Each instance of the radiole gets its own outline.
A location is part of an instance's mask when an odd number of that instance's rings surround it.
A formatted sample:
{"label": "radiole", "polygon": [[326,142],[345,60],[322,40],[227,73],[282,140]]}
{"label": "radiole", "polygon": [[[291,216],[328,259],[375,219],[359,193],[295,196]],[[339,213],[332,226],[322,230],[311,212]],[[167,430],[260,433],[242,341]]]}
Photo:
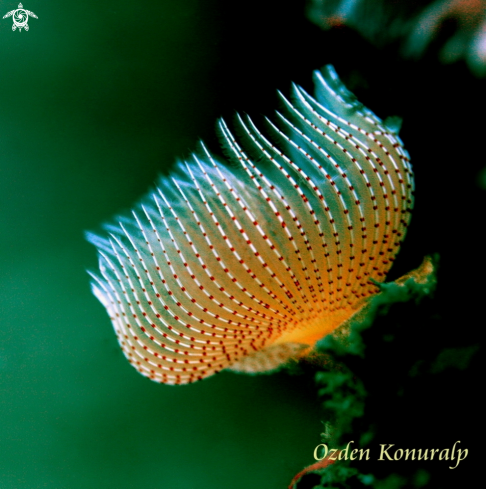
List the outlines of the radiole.
{"label": "radiole", "polygon": [[93,290],[111,317],[120,344],[128,360],[144,375],[159,382],[181,384],[199,380],[226,368],[246,372],[269,371],[291,358],[309,353],[316,341],[345,323],[379,290],[375,282],[383,282],[405,235],[413,202],[413,176],[408,156],[398,136],[396,124],[383,122],[357,100],[341,83],[332,66],[315,73],[315,100],[299,87],[293,86],[291,102],[282,96],[283,109],[263,134],[248,117],[237,117],[238,138],[222,120],[217,125],[229,164],[212,155],[203,144],[189,160],[178,163],[170,176],[160,181],[156,192],[146,198],[131,217],[110,228],[110,237],[89,236],[99,250],[101,275],[94,275]]}

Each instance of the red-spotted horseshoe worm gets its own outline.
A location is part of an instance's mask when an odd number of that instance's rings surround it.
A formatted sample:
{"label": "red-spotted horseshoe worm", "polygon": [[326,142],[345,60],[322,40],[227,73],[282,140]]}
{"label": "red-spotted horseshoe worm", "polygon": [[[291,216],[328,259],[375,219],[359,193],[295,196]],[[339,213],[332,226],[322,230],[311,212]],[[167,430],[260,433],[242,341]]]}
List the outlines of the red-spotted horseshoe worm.
{"label": "red-spotted horseshoe worm", "polygon": [[160,383],[183,384],[205,378],[223,369],[251,372],[271,370],[290,358],[310,352],[316,341],[346,322],[379,290],[374,281],[382,282],[392,264],[409,222],[413,196],[413,177],[409,159],[392,123],[385,123],[357,101],[343,85],[330,65],[315,73],[316,99],[294,85],[291,102],[282,96],[283,108],[263,135],[249,117],[238,117],[236,138],[222,119],[217,123],[228,162],[220,161],[203,146],[189,160],[178,163],[169,177],[165,177],[132,215],[110,228],[110,237],[90,236],[100,255],[100,276],[94,276],[93,289],[110,316],[124,354],[140,373]]}

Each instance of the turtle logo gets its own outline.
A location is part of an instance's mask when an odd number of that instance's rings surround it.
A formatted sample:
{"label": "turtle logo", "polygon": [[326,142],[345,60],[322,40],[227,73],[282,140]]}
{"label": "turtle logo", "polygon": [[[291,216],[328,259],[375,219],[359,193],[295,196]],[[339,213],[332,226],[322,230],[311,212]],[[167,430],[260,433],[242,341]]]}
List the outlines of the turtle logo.
{"label": "turtle logo", "polygon": [[18,28],[20,33],[23,27],[27,31],[29,30],[28,21],[29,16],[37,19],[38,17],[33,12],[24,9],[22,3],[19,3],[18,8],[9,12],[3,16],[4,19],[12,16],[13,20],[12,30],[14,31]]}

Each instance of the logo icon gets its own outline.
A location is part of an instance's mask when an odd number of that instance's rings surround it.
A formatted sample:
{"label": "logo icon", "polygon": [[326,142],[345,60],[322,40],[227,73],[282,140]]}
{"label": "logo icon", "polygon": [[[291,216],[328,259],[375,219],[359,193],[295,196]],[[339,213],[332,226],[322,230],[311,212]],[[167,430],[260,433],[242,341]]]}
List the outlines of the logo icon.
{"label": "logo icon", "polygon": [[27,31],[29,30],[28,21],[29,16],[37,19],[39,17],[32,12],[28,10],[24,9],[22,3],[19,3],[18,8],[9,12],[3,16],[4,19],[12,16],[13,20],[12,30],[14,31],[18,28],[20,33],[23,27]]}

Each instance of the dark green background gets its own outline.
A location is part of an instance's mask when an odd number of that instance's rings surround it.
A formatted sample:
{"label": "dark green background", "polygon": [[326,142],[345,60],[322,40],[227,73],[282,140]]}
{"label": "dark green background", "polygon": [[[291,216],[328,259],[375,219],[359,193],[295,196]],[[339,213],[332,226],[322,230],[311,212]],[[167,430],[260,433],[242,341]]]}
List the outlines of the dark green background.
{"label": "dark green background", "polygon": [[[468,338],[473,342],[481,320],[477,308],[483,289],[477,287],[484,267],[477,223],[484,210],[484,195],[474,181],[484,164],[484,155],[470,147],[483,133],[471,115],[484,113],[484,82],[474,79],[462,64],[450,68],[438,65],[433,54],[418,65],[400,60],[393,49],[379,51],[346,29],[326,34],[305,20],[304,2],[198,0],[45,2],[29,0],[23,6],[39,16],[29,20],[30,31],[11,32],[12,19],[0,20],[0,489],[83,489],[90,487],[173,489],[284,488],[301,468],[310,463],[322,429],[312,379],[284,374],[253,377],[224,373],[194,385],[175,387],[155,384],[140,376],[122,356],[105,310],[91,294],[86,270],[97,266],[95,250],[83,239],[85,230],[97,230],[115,214],[129,209],[177,157],[188,155],[201,137],[217,150],[213,129],[217,116],[232,117],[235,109],[255,115],[268,114],[277,106],[275,88],[288,92],[291,79],[311,89],[311,71],[331,61],[351,88],[382,117],[395,114],[405,117],[403,140],[411,152],[417,176],[417,205],[409,234],[392,277],[416,267],[425,253],[442,252],[442,285],[438,297],[449,344],[457,330],[469,327]],[[454,421],[456,434],[466,439],[474,423],[455,418],[444,406],[444,430]],[[433,436],[417,428],[419,445],[434,448]],[[17,1],[1,1],[0,16],[17,7]],[[466,407],[477,404],[475,389],[471,387],[471,397],[462,401]],[[462,216],[456,220],[449,216],[452,208]],[[465,254],[477,260],[466,266]],[[422,324],[415,324],[418,342]],[[457,286],[461,279],[469,291]]]}
{"label": "dark green background", "polygon": [[[155,384],[140,376],[121,355],[107,314],[91,293],[86,269],[97,267],[95,250],[82,235],[132,205],[171,163],[194,148],[199,137],[211,140],[216,117],[225,109],[231,115],[242,85],[224,73],[224,35],[234,20],[221,3],[205,0],[43,2],[28,0],[23,5],[39,17],[29,20],[30,31],[11,32],[12,18],[0,22],[0,488],[38,488],[210,488],[285,487],[295,473],[310,461],[321,430],[312,390],[301,380],[283,375],[253,378],[225,373],[197,385],[176,387]],[[0,1],[1,15],[17,7],[17,2]],[[245,77],[255,75],[240,58]],[[223,85],[228,95],[217,94]],[[260,54],[247,52],[246,59]]]}

